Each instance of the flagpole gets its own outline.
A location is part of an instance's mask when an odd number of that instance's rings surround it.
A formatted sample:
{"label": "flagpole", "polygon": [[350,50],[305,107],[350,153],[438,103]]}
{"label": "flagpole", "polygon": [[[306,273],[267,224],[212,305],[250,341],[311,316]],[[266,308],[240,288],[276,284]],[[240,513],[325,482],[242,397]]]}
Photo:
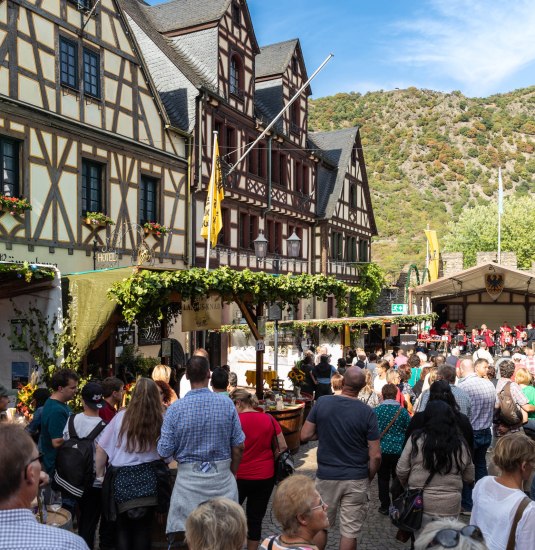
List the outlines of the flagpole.
{"label": "flagpole", "polygon": [[231,166],[227,174],[228,175],[232,173],[241,162],[250,152],[255,146],[269,131],[276,123],[281,116],[288,110],[291,105],[295,102],[302,92],[330,60],[334,55],[331,53],[300,88],[291,99],[257,138],[246,150],[233,166]]}
{"label": "flagpole", "polygon": [[501,265],[501,218],[503,211],[503,185],[502,180],[501,167],[499,167],[498,180],[498,241],[498,246],[497,257],[498,265]]}
{"label": "flagpole", "polygon": [[[211,245],[211,236],[213,220],[213,211],[214,189],[215,185],[216,184],[212,185],[212,179],[213,175],[211,173],[209,188],[209,214],[208,237],[206,241],[206,269],[209,270],[209,266]],[[213,131],[213,138],[212,157],[215,153],[215,143],[218,135],[218,131]],[[214,169],[214,159],[212,159],[212,172]]]}

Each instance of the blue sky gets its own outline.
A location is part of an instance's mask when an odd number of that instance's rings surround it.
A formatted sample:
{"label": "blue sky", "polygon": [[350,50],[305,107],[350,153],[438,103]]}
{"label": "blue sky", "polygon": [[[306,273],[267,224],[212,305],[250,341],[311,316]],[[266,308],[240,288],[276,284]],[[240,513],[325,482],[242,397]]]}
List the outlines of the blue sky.
{"label": "blue sky", "polygon": [[[261,46],[296,37],[300,39],[309,76],[331,52],[335,56],[312,83],[313,97],[321,97],[339,92],[387,90],[412,86],[442,91],[459,90],[466,95],[479,97],[535,85],[535,1],[529,0],[330,0],[248,0],[257,39]],[[162,0],[148,0],[152,4],[159,4]]]}

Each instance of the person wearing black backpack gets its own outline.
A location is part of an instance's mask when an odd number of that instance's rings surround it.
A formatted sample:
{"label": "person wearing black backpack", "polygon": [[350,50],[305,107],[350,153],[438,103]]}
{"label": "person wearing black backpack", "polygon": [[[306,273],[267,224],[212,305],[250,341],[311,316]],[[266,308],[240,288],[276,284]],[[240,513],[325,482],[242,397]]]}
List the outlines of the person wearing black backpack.
{"label": "person wearing black backpack", "polygon": [[102,384],[95,382],[89,382],[82,388],[81,395],[84,409],[82,413],[69,417],[63,435],[65,442],[59,450],[56,459],[56,471],[54,477],[55,482],[60,486],[63,493],[76,498],[79,512],[78,525],[78,532],[91,550],[94,546],[95,533],[100,517],[102,508],[101,483],[95,479],[95,444],[106,424],[99,416],[99,410],[104,406]]}

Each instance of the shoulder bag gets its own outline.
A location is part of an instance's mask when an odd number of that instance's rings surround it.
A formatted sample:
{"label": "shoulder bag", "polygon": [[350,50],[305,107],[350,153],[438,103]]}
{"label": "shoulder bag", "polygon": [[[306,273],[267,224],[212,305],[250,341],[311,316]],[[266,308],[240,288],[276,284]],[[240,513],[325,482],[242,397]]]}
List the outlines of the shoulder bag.
{"label": "shoulder bag", "polygon": [[426,487],[434,476],[434,473],[431,473],[426,480],[422,488],[414,489],[406,488],[402,494],[398,498],[394,499],[393,504],[390,509],[390,517],[393,524],[400,529],[409,533],[413,533],[420,529],[422,523],[424,503],[423,502],[423,494]]}
{"label": "shoulder bag", "polygon": [[381,433],[379,439],[382,440],[383,438],[391,428],[401,413],[402,407],[400,406],[395,414],[389,423]]}
{"label": "shoulder bag", "polygon": [[275,427],[275,420],[269,415],[273,426],[274,432],[272,440],[272,448],[274,456],[275,474],[275,483],[277,484],[294,473],[295,467],[292,455],[288,449],[280,453],[280,448]]}
{"label": "shoulder bag", "polygon": [[514,518],[509,535],[506,550],[514,550],[516,547],[516,533],[518,524],[526,508],[532,500],[526,496],[519,504],[516,510]]}

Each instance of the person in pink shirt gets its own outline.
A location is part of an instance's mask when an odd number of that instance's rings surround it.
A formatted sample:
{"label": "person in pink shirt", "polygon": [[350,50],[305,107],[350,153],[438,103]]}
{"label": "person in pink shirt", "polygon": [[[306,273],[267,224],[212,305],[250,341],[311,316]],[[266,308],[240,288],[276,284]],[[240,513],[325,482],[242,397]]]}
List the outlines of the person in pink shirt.
{"label": "person in pink shirt", "polygon": [[526,350],[525,367],[532,376],[535,377],[535,351],[531,348],[526,348]]}

